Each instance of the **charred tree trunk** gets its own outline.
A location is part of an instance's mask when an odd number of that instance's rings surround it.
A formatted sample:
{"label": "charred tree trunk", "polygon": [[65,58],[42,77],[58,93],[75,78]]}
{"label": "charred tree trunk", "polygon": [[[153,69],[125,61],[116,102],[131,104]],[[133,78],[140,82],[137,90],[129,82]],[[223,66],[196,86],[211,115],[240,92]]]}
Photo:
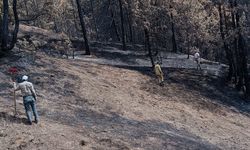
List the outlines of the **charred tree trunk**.
{"label": "charred tree trunk", "polygon": [[231,18],[232,24],[232,28],[235,32],[235,35],[233,43],[234,54],[232,51],[232,56],[234,60],[234,62],[235,70],[234,70],[236,81],[235,80],[236,88],[239,90],[243,90],[249,97],[250,92],[249,91],[250,89],[249,85],[248,66],[247,67],[248,63],[247,61],[248,59],[247,48],[245,42],[245,40],[242,34],[243,34],[242,30],[242,26],[240,22],[240,18],[242,17],[243,13],[242,14],[243,10],[242,11],[240,7],[238,7],[238,4],[236,0],[230,0]]}
{"label": "charred tree trunk", "polygon": [[99,38],[98,30],[97,26],[97,22],[96,21],[94,8],[93,4],[93,0],[90,0],[91,6],[92,15],[94,23],[94,26],[96,34],[96,40],[100,39]]}
{"label": "charred tree trunk", "polygon": [[[239,59],[238,48],[238,40],[236,36],[234,38],[233,46],[234,52],[233,56],[234,60],[235,71],[234,74],[235,80],[235,84],[236,86],[239,81],[239,61],[240,57]],[[234,30],[237,30],[236,22],[235,17],[235,4],[233,0],[230,0],[231,14],[232,26]]]}
{"label": "charred tree trunk", "polygon": [[243,71],[243,56],[244,58],[243,53],[244,46],[241,41],[242,39],[243,41],[242,36],[240,32],[240,27],[239,22],[240,18],[238,10],[236,0],[235,2],[235,8],[237,8],[236,15],[236,24],[237,40],[237,49],[238,67],[239,79],[237,85],[237,89],[239,89],[240,90],[243,85],[243,77],[244,79],[243,74],[244,76]]}
{"label": "charred tree trunk", "polygon": [[190,57],[190,40],[191,42],[189,35],[187,35],[188,45],[188,55],[187,59],[191,58]]}
{"label": "charred tree trunk", "polygon": [[2,32],[1,41],[1,45],[2,43],[1,48],[4,52],[5,51],[7,50],[9,37],[9,28],[8,24],[9,20],[9,5],[8,0],[3,0],[3,16],[2,25],[1,34]]}
{"label": "charred tree trunk", "polygon": [[[223,44],[226,55],[226,57],[228,61],[229,67],[229,71],[227,79],[227,81],[231,81],[233,74],[233,59],[231,55],[230,56],[230,51],[226,43],[225,38],[225,33],[223,27],[223,20],[222,5],[220,2],[218,8],[219,13],[220,25],[220,29],[221,37],[223,41]],[[225,17],[224,18],[225,20]]]}
{"label": "charred tree trunk", "polygon": [[[175,28],[173,14],[172,12],[170,13],[171,23],[172,36],[172,40],[173,50],[172,51],[176,53],[177,53],[177,44],[175,34]],[[172,5],[170,5],[170,9],[172,9]]]}
{"label": "charred tree trunk", "polygon": [[[237,74],[236,73],[236,66],[235,59],[234,59],[232,50],[230,49],[228,45],[227,46],[225,39],[223,40],[224,42],[224,44],[225,42],[224,46],[226,49],[225,48],[226,53],[226,57],[229,62],[229,71],[227,79],[227,81],[231,81],[233,76],[235,75]],[[224,30],[225,35],[229,35],[228,32],[229,30],[228,25],[229,27],[226,13],[225,6],[224,4],[223,9],[224,22],[225,26],[225,32]],[[226,47],[225,47],[225,43],[226,45]],[[235,76],[235,80],[236,78],[236,76]]]}
{"label": "charred tree trunk", "polygon": [[133,36],[132,27],[131,15],[128,13],[127,17],[128,21],[129,33],[129,42],[131,42],[132,44],[133,40]]}
{"label": "charred tree trunk", "polygon": [[14,30],[12,34],[12,39],[10,42],[9,35],[9,5],[8,0],[4,0],[3,3],[4,6],[2,26],[1,33],[2,33],[1,37],[1,41],[2,45],[1,46],[1,50],[4,51],[5,54],[7,50],[8,51],[14,48],[15,45],[17,40],[17,36],[19,28],[19,20],[17,10],[17,0],[13,0],[13,5],[12,7],[14,16],[15,26]]}
{"label": "charred tree trunk", "polygon": [[[77,12],[78,14],[78,11],[74,9],[72,12],[74,19],[73,18],[74,24],[76,31],[80,31],[81,30],[80,26],[77,21],[78,21],[78,17],[79,19]],[[74,6],[75,6],[75,0],[71,0],[71,5]],[[79,35],[79,33],[76,34]]]}
{"label": "charred tree trunk", "polygon": [[148,55],[149,57],[153,68],[155,66],[153,57],[150,43],[150,39],[149,32],[147,28],[144,28],[145,40],[145,48],[146,48],[148,52]]}
{"label": "charred tree trunk", "polygon": [[83,18],[82,8],[81,7],[80,0],[76,0],[77,6],[79,17],[80,22],[83,35],[85,43],[85,52],[86,50],[85,55],[90,55],[89,43],[88,41],[87,34],[84,21]]}
{"label": "charred tree trunk", "polygon": [[[115,34],[118,41],[120,41],[120,38],[117,26],[115,21],[114,14],[111,8],[111,15],[112,19],[111,28],[114,29]],[[112,35],[113,35],[113,34],[112,33]]]}
{"label": "charred tree trunk", "polygon": [[238,85],[237,85],[239,89],[244,89],[244,85],[246,88],[247,94],[250,95],[249,90],[249,84],[248,73],[248,69],[247,64],[248,66],[247,57],[247,52],[244,38],[242,34],[242,28],[240,23],[240,19],[242,15],[243,10],[242,12],[238,6],[237,2],[236,0],[234,5],[237,10],[236,13],[236,23],[238,39],[238,45],[239,59],[239,81]]}
{"label": "charred tree trunk", "polygon": [[240,78],[242,81],[241,87],[244,86],[246,87],[246,91],[245,91],[248,96],[250,96],[250,87],[249,83],[248,68],[248,64],[247,59],[248,61],[248,55],[244,39],[240,33],[239,38],[239,48],[241,52],[240,51],[242,61],[241,68],[241,72],[242,70]]}
{"label": "charred tree trunk", "polygon": [[10,44],[10,47],[8,47],[8,51],[9,50],[13,49],[17,41],[17,36],[19,29],[19,19],[17,11],[17,0],[13,0],[13,10],[15,23],[15,27],[12,35],[12,40]]}
{"label": "charred tree trunk", "polygon": [[127,14],[128,21],[129,31],[130,35],[129,33],[130,41],[132,44],[134,42],[133,37],[133,29],[132,22],[133,24],[132,15],[131,0],[128,1],[128,7],[127,12],[128,16]]}
{"label": "charred tree trunk", "polygon": [[120,14],[121,26],[122,36],[122,40],[123,50],[126,50],[126,45],[125,36],[124,21],[123,7],[122,0],[118,0],[119,2]]}

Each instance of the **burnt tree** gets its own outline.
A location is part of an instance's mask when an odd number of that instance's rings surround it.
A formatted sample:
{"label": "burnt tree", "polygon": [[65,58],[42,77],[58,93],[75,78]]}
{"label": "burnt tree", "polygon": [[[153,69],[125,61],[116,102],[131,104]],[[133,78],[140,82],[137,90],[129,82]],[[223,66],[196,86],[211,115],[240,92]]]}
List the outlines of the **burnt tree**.
{"label": "burnt tree", "polygon": [[12,33],[12,38],[10,41],[9,28],[9,4],[8,0],[3,0],[3,16],[1,28],[1,47],[1,53],[3,53],[3,54],[12,49],[13,49],[17,41],[17,36],[19,29],[19,19],[17,9],[17,0],[13,0],[13,6],[12,6],[14,17],[14,25],[15,25],[14,29]]}
{"label": "burnt tree", "polygon": [[125,36],[124,21],[123,7],[122,0],[118,0],[119,2],[120,14],[121,26],[122,36],[122,40],[123,50],[126,50],[126,45]]}
{"label": "burnt tree", "polygon": [[85,55],[90,55],[90,51],[89,44],[87,36],[86,28],[85,27],[85,23],[83,17],[82,9],[81,7],[80,0],[76,0],[77,7],[78,11],[79,18],[82,32],[83,34],[85,45]]}

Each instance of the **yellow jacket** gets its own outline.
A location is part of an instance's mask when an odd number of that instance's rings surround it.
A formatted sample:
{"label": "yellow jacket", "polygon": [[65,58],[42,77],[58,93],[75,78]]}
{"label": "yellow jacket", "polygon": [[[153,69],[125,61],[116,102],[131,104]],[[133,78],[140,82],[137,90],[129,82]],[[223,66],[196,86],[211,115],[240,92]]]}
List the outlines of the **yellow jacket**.
{"label": "yellow jacket", "polygon": [[163,75],[163,73],[159,64],[156,64],[154,68],[156,76],[157,75]]}

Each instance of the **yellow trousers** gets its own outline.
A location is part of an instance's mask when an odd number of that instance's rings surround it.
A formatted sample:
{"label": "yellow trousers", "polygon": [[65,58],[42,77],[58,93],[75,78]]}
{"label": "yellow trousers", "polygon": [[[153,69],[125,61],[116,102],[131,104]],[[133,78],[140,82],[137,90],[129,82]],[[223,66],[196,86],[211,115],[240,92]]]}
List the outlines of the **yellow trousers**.
{"label": "yellow trousers", "polygon": [[159,64],[156,64],[154,68],[155,73],[158,79],[159,83],[162,83],[164,80],[163,73]]}
{"label": "yellow trousers", "polygon": [[161,83],[165,80],[164,79],[163,74],[159,74],[161,75],[156,75],[158,79],[158,82]]}

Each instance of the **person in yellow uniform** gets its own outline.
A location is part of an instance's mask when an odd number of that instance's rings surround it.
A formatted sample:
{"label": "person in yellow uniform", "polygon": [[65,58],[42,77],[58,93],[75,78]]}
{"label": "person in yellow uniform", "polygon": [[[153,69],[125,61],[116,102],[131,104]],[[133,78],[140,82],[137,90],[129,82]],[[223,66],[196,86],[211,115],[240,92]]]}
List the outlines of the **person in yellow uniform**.
{"label": "person in yellow uniform", "polygon": [[164,79],[164,74],[163,73],[160,65],[159,62],[157,62],[154,67],[154,70],[157,77],[160,85],[163,85]]}

